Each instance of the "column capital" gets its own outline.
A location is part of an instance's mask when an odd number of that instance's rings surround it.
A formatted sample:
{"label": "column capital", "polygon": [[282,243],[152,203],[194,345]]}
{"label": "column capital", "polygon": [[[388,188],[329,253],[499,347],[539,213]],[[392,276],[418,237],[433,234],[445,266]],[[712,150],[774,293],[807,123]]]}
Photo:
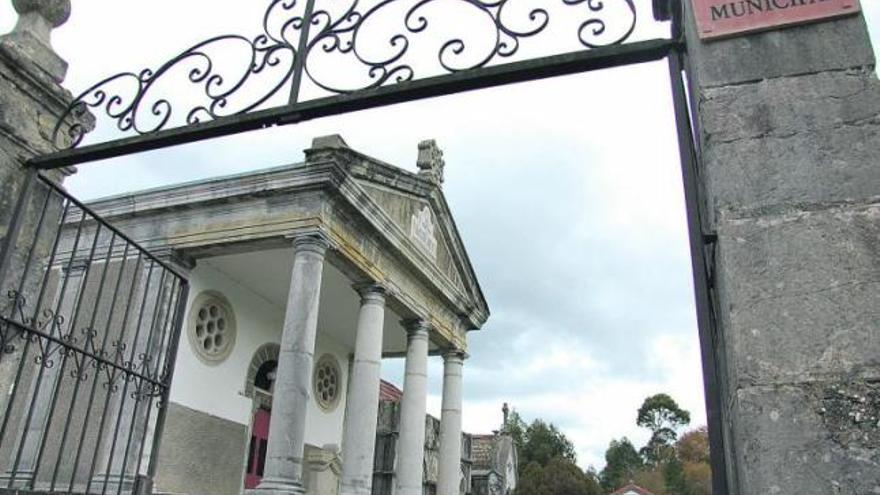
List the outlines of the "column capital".
{"label": "column capital", "polygon": [[371,303],[384,305],[388,291],[386,286],[380,283],[372,282],[368,282],[364,283],[353,284],[354,291],[357,291],[361,298],[361,303],[366,304]]}
{"label": "column capital", "polygon": [[292,241],[294,248],[296,252],[306,252],[313,253],[322,257],[326,254],[326,250],[330,248],[330,241],[323,233],[309,232],[310,233],[296,234],[289,237]]}
{"label": "column capital", "polygon": [[453,362],[457,361],[463,363],[469,356],[464,350],[458,349],[447,349],[442,352],[442,355],[444,362]]}
{"label": "column capital", "polygon": [[413,318],[401,320],[401,324],[410,338],[423,337],[427,338],[430,327],[430,324],[424,318]]}

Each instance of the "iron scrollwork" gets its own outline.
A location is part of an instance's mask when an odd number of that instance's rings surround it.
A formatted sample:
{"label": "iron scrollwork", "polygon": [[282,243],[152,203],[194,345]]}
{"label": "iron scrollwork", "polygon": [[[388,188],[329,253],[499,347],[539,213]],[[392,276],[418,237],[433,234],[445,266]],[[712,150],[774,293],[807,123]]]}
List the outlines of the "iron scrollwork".
{"label": "iron scrollwork", "polygon": [[[87,130],[79,119],[90,109],[102,110],[120,131],[143,135],[163,130],[180,121],[189,125],[253,111],[289,88],[287,104],[300,100],[299,80],[306,80],[330,95],[347,94],[416,79],[425,75],[412,60],[411,46],[435,24],[433,5],[455,6],[486,32],[476,34],[490,41],[481,43],[468,39],[475,34],[445,36],[436,52],[440,75],[478,69],[515,56],[523,40],[548,31],[551,15],[547,3],[530,0],[380,0],[365,8],[363,0],[333,3],[335,8],[315,7],[315,0],[271,0],[262,20],[262,33],[252,38],[234,34],[213,37],[187,49],[158,68],[117,74],[102,80],[79,95],[58,122],[53,135],[58,146],[63,136],[71,148],[79,144]],[[566,7],[579,7],[578,13],[587,17],[580,21],[575,35],[582,48],[593,49],[623,43],[634,33],[637,18],[634,0],[556,0]],[[199,91],[199,102],[184,97],[183,112],[176,114],[172,96],[160,95],[165,80],[172,80],[171,84],[182,82]],[[335,61],[353,64],[354,71],[319,70],[322,57],[335,57]],[[337,79],[341,73],[350,76],[359,70],[362,81],[351,83]],[[229,65],[229,52],[237,50],[246,55]],[[609,29],[609,23],[621,20],[623,25]],[[397,22],[403,25],[389,30],[386,25]]]}

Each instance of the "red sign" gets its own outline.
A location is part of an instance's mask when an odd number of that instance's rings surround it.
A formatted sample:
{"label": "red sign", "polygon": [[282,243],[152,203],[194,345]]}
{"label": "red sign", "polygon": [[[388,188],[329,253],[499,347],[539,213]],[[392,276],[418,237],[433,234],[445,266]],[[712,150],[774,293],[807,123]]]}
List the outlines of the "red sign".
{"label": "red sign", "polygon": [[859,0],[692,0],[700,38],[709,39],[762,30],[853,14],[860,11]]}

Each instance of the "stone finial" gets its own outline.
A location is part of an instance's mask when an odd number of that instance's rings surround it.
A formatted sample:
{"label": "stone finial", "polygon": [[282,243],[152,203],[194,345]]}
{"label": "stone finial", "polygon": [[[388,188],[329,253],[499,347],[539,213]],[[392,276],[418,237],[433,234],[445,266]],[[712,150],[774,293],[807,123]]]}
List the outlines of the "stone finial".
{"label": "stone finial", "polygon": [[65,23],[69,18],[71,11],[71,5],[70,0],[13,0],[13,5],[19,16],[18,22],[13,32],[17,33],[28,32],[45,45],[51,47],[51,31]]}
{"label": "stone finial", "polygon": [[12,0],[13,5],[19,16],[17,23],[12,32],[0,37],[0,49],[10,51],[27,60],[46,73],[55,81],[60,83],[64,79],[67,69],[67,63],[55,53],[51,45],[51,31],[68,21],[71,10],[70,0]]}
{"label": "stone finial", "polygon": [[322,136],[314,138],[311,146],[313,149],[326,148],[349,148],[349,147],[343,138],[338,134],[331,134],[333,135]]}
{"label": "stone finial", "polygon": [[504,427],[506,427],[508,423],[509,419],[509,407],[507,402],[503,403],[502,411],[503,415],[503,423]]}
{"label": "stone finial", "polygon": [[439,185],[443,183],[444,179],[444,171],[445,163],[443,159],[443,152],[437,145],[436,141],[432,139],[420,142],[418,146],[419,153],[418,154],[417,165],[420,170],[419,174],[428,178]]}

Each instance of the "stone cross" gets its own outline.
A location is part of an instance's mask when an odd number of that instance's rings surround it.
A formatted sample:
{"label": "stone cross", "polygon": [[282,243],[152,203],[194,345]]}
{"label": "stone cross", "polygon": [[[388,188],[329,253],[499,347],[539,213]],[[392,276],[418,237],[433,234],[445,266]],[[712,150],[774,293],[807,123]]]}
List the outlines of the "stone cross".
{"label": "stone cross", "polygon": [[443,159],[443,152],[437,145],[436,141],[432,139],[420,142],[418,146],[419,153],[418,154],[417,165],[420,170],[419,174],[428,178],[439,185],[443,183],[444,179],[444,171],[445,163]]}

